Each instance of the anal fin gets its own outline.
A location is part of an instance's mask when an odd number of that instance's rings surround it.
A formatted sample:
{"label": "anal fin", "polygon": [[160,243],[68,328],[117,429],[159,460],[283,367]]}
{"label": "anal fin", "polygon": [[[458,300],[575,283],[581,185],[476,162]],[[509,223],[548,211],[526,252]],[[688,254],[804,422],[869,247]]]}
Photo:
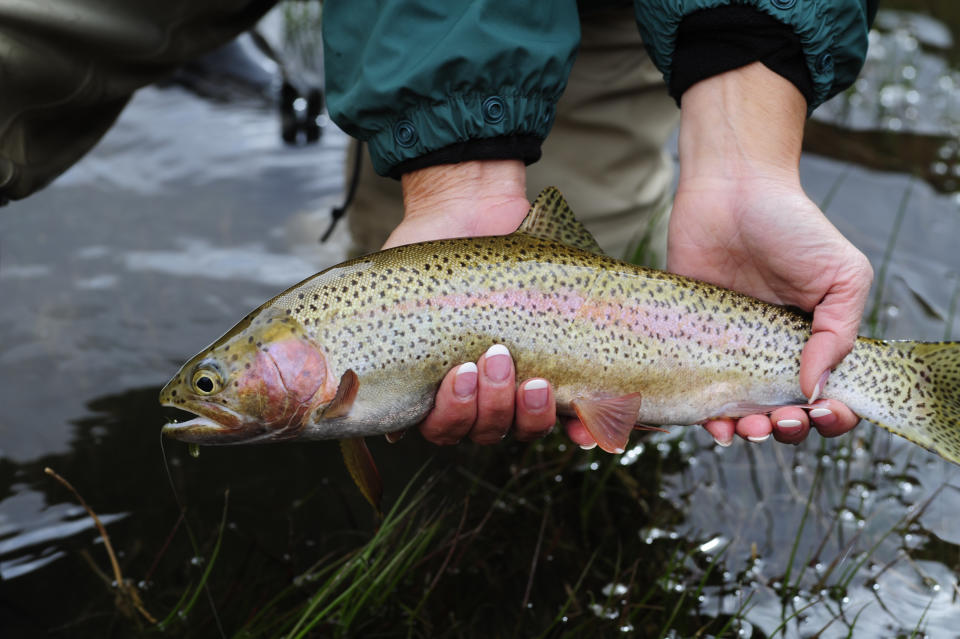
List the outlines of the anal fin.
{"label": "anal fin", "polygon": [[599,399],[583,398],[574,399],[571,404],[579,418],[601,449],[610,453],[619,454],[624,452],[628,442],[630,434],[635,427],[641,403],[641,393],[634,393],[620,397]]}

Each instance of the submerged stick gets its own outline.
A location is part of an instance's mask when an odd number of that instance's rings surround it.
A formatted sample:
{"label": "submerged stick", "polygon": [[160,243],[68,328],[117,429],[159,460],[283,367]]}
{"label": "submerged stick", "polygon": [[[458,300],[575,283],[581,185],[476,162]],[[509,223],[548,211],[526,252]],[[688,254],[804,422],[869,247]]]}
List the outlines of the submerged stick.
{"label": "submerged stick", "polygon": [[72,493],[77,500],[93,520],[103,540],[111,565],[115,582],[118,590],[117,596],[118,600],[131,605],[151,624],[157,624],[156,619],[146,611],[135,586],[124,579],[109,537],[105,527],[97,515],[75,488],[65,479],[49,467],[45,467],[44,472],[55,479]]}

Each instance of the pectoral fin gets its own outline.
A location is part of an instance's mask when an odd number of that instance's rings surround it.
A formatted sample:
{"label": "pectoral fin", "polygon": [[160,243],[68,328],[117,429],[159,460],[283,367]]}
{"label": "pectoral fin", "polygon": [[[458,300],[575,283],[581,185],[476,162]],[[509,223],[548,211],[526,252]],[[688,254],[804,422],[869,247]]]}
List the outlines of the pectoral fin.
{"label": "pectoral fin", "polygon": [[335,396],[328,406],[324,410],[322,417],[325,419],[329,419],[341,417],[348,415],[357,395],[359,388],[359,380],[357,375],[352,369],[348,369],[341,377]]}
{"label": "pectoral fin", "polygon": [[341,450],[345,464],[354,482],[368,502],[372,505],[377,515],[381,516],[380,505],[382,494],[382,481],[372,456],[363,438],[340,439]]}
{"label": "pectoral fin", "polygon": [[622,397],[599,399],[577,398],[570,403],[590,434],[604,451],[617,454],[623,453],[628,442],[630,433],[634,429],[641,404],[641,393],[633,393]]}

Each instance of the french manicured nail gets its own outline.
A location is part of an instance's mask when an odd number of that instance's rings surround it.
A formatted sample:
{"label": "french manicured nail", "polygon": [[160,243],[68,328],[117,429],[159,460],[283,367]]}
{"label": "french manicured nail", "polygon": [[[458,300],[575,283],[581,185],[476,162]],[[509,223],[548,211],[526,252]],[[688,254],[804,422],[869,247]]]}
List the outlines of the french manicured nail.
{"label": "french manicured nail", "polygon": [[527,382],[523,387],[524,397],[524,402],[527,408],[534,410],[540,410],[546,406],[549,394],[547,380],[539,379],[534,379]]}
{"label": "french manicured nail", "polygon": [[777,422],[777,426],[782,429],[786,429],[791,430],[796,429],[802,426],[802,422],[800,420],[792,419],[782,419]]}
{"label": "french manicured nail", "polygon": [[809,416],[814,419],[819,418],[825,417],[833,414],[831,410],[826,408],[816,408],[809,411]]}
{"label": "french manicured nail", "polygon": [[581,443],[580,448],[584,450],[590,450],[594,449],[597,445],[596,441],[591,443],[589,444],[582,444]]}
{"label": "french manicured nail", "polygon": [[454,394],[461,398],[467,398],[471,396],[475,393],[477,387],[478,369],[475,363],[471,362],[467,362],[459,366],[455,375],[453,386]]}
{"label": "french manicured nail", "polygon": [[813,404],[820,396],[820,394],[826,383],[829,377],[831,371],[829,369],[822,373],[815,386],[814,390],[812,394],[808,399],[808,403]]}
{"label": "french manicured nail", "polygon": [[[757,437],[755,436],[748,436],[747,439],[752,442],[759,443],[767,440],[770,436],[769,434]],[[785,421],[790,421],[788,420],[782,420]]]}
{"label": "french manicured nail", "polygon": [[502,382],[507,379],[511,371],[510,351],[503,345],[499,344],[495,344],[489,348],[485,355],[485,376],[490,380],[494,382]]}
{"label": "french manicured nail", "polygon": [[732,445],[733,441],[732,435],[730,438],[722,440],[716,437],[714,437],[716,444],[722,447],[728,447]]}

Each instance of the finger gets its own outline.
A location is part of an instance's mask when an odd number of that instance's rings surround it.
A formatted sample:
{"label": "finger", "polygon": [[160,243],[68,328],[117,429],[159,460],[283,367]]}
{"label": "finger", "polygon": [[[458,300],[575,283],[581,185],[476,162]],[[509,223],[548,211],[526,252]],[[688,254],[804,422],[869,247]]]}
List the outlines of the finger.
{"label": "finger", "polygon": [[813,427],[824,437],[836,437],[849,431],[859,423],[860,419],[845,405],[835,400],[821,400],[816,403],[814,408],[809,413]]}
{"label": "finger", "polygon": [[590,450],[596,447],[597,443],[589,433],[584,424],[578,418],[574,417],[563,420],[567,434],[571,441],[585,450]]}
{"label": "finger", "polygon": [[769,438],[772,431],[772,425],[769,418],[765,415],[755,414],[738,419],[735,426],[736,433],[749,441],[757,443],[762,442]]}
{"label": "finger", "polygon": [[456,444],[469,432],[476,418],[477,405],[478,368],[475,363],[468,362],[453,369],[445,376],[437,393],[434,407],[419,427],[423,437],[434,444],[443,445]]}
{"label": "finger", "polygon": [[544,379],[536,378],[524,382],[517,391],[516,402],[516,410],[514,422],[515,429],[514,438],[519,441],[530,441],[546,435],[553,427],[556,422],[556,408],[552,389],[549,383]]}
{"label": "finger", "polygon": [[789,406],[776,409],[771,414],[769,419],[773,426],[773,435],[776,440],[783,443],[797,444],[803,441],[809,433],[810,425],[807,413],[801,408],[794,406]]}
{"label": "finger", "polygon": [[818,393],[817,384],[824,372],[833,369],[853,348],[866,302],[872,276],[872,269],[866,258],[858,251],[848,258],[849,266],[814,309],[811,336],[805,345],[801,355],[800,378],[801,389],[806,397],[815,397]]}
{"label": "finger", "polygon": [[511,427],[514,418],[516,390],[514,365],[508,349],[500,343],[490,347],[478,362],[479,375],[478,384],[477,417],[476,422],[468,435],[473,441],[480,444],[492,444],[500,442]]}
{"label": "finger", "polygon": [[718,445],[725,447],[730,446],[733,442],[735,431],[735,427],[734,420],[727,418],[708,420],[703,426],[713,437]]}

